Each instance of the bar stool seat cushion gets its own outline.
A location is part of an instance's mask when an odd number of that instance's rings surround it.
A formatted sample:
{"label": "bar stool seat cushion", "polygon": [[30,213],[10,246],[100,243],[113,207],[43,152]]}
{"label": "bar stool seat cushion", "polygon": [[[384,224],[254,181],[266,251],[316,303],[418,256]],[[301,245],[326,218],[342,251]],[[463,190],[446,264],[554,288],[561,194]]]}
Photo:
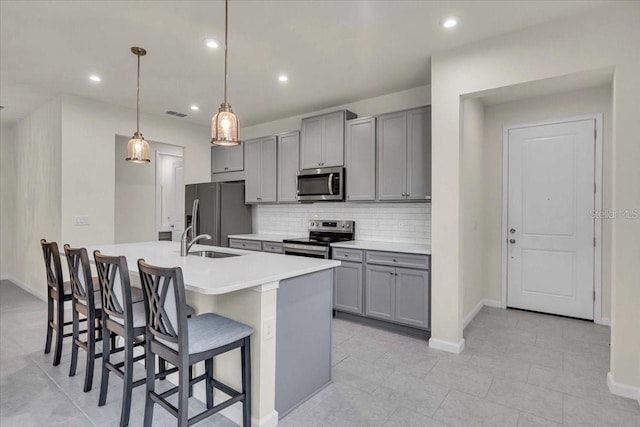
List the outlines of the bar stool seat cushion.
{"label": "bar stool seat cushion", "polygon": [[[205,313],[187,319],[189,345],[188,354],[195,354],[225,346],[226,345],[249,336],[253,333],[253,329],[249,326],[231,319],[211,313]],[[178,352],[178,344],[159,339],[157,340]]]}
{"label": "bar stool seat cushion", "polygon": [[72,294],[71,281],[66,281],[64,282],[63,283],[64,295],[67,296],[73,295]]}
{"label": "bar stool seat cushion", "polygon": [[[94,292],[94,305],[95,309],[101,309],[102,305],[101,291],[97,290],[95,291]],[[88,305],[84,302],[86,301],[78,300],[78,304],[80,304],[84,306]]]}
{"label": "bar stool seat cushion", "polygon": [[[143,301],[139,301],[137,302],[133,302],[132,305],[133,324],[133,328],[146,327],[145,309]],[[113,316],[110,318],[117,323],[124,325],[124,319]]]}

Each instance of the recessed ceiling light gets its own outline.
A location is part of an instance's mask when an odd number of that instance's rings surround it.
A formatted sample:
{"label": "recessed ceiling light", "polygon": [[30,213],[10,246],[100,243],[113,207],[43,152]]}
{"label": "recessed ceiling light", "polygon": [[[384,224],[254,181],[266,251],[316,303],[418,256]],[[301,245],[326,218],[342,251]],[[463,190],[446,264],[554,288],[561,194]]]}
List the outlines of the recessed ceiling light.
{"label": "recessed ceiling light", "polygon": [[191,105],[190,108],[191,110],[195,111],[199,111],[199,106],[195,105]]}
{"label": "recessed ceiling light", "polygon": [[205,42],[206,46],[212,49],[216,49],[220,47],[220,42],[214,39],[207,39]]}
{"label": "recessed ceiling light", "polygon": [[441,26],[444,28],[448,29],[457,26],[459,19],[460,18],[453,16],[452,16],[444,18],[441,22]]}
{"label": "recessed ceiling light", "polygon": [[101,82],[101,78],[99,76],[95,75],[90,75],[89,78],[91,81],[96,82]]}
{"label": "recessed ceiling light", "polygon": [[287,82],[289,79],[287,75],[282,74],[278,76],[278,80],[281,82]]}

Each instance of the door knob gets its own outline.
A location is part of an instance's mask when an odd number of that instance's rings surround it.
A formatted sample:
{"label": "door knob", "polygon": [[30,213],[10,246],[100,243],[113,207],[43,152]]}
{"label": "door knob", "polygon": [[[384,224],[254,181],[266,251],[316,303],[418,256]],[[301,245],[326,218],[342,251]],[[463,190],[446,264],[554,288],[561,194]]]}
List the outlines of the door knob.
{"label": "door knob", "polygon": [[516,240],[514,239],[510,239],[509,242],[511,244],[515,244],[516,242]]}
{"label": "door knob", "polygon": [[511,234],[513,234],[517,231],[513,228],[511,228],[510,231]]}

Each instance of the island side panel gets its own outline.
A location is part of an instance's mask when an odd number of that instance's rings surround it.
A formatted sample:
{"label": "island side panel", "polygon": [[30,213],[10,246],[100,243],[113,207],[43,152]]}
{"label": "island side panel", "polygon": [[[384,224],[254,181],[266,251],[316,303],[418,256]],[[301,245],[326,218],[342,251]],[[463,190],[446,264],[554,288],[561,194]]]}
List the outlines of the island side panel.
{"label": "island side panel", "polygon": [[275,408],[281,418],[327,385],[331,380],[331,336],[332,312],[333,269],[322,271],[281,281],[277,298],[276,367],[276,385]]}
{"label": "island side panel", "polygon": [[[249,325],[255,330],[251,338],[252,402],[252,425],[257,426],[274,426],[277,422],[277,414],[275,410],[275,377],[276,341],[274,336],[266,337],[264,333],[264,320],[276,318],[276,304],[278,289],[263,291],[252,288],[226,294],[211,296],[188,291],[187,296],[188,303],[193,306],[198,314],[212,312]],[[214,364],[214,377],[241,391],[241,372],[240,353],[237,349],[215,357]],[[241,404],[235,404],[221,412],[225,416],[238,424],[242,424]],[[206,401],[204,389],[199,383],[194,390],[195,397],[202,401]],[[227,399],[227,396],[216,390],[215,403],[218,404]],[[202,366],[196,366],[197,374],[204,371]]]}

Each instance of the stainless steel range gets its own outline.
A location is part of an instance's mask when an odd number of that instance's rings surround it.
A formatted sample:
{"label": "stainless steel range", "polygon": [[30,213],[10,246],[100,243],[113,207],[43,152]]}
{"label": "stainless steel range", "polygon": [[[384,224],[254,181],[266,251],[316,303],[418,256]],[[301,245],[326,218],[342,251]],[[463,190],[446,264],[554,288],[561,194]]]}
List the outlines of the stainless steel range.
{"label": "stainless steel range", "polygon": [[283,241],[284,254],[320,258],[330,258],[331,252],[331,243],[353,240],[355,236],[355,221],[329,220],[318,220],[314,219],[309,221],[309,238],[287,239]]}

